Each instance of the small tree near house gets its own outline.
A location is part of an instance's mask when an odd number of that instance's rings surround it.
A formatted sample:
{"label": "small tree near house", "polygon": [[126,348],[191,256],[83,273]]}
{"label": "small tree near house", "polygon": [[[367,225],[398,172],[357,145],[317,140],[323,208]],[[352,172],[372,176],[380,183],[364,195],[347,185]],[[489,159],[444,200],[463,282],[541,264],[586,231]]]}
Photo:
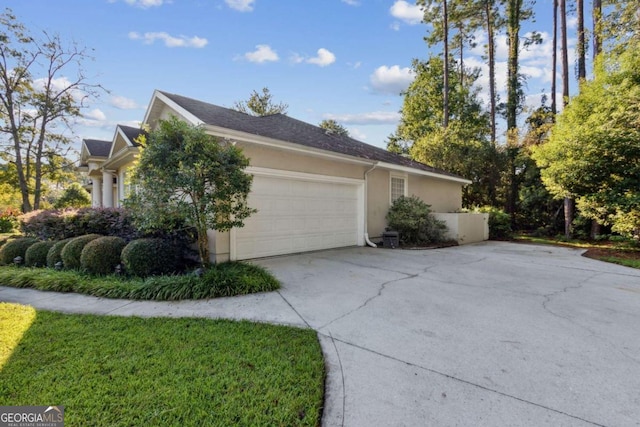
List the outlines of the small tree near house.
{"label": "small tree near house", "polygon": [[188,124],[172,116],[169,120],[161,120],[157,128],[139,141],[142,145],[140,157],[132,180],[135,189],[126,205],[133,210],[136,222],[143,231],[162,229],[176,220],[182,220],[196,229],[198,251],[202,266],[210,265],[207,230],[227,231],[234,227],[242,227],[245,219],[256,211],[247,206],[247,197],[251,187],[252,176],[244,172],[249,162],[240,149],[231,144],[207,134],[202,127]]}

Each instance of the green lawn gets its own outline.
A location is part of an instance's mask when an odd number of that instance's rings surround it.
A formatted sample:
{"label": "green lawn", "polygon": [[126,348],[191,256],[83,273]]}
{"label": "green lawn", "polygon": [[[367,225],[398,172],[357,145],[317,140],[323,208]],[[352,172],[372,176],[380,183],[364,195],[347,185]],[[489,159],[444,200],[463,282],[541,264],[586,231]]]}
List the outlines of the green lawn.
{"label": "green lawn", "polygon": [[163,426],[296,425],[319,426],[323,400],[324,366],[321,350],[315,332],[291,327],[207,319],[149,319],[51,313],[16,304],[0,303],[0,405],[65,405],[65,426],[125,426],[154,425]]}

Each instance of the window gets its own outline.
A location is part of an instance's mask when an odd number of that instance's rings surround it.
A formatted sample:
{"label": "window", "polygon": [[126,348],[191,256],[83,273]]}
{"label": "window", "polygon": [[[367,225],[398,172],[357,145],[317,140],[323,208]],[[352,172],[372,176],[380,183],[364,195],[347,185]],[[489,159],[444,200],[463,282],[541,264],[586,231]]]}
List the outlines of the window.
{"label": "window", "polygon": [[397,199],[402,196],[406,195],[405,188],[406,190],[406,179],[403,177],[399,177],[391,176],[390,188],[391,204]]}

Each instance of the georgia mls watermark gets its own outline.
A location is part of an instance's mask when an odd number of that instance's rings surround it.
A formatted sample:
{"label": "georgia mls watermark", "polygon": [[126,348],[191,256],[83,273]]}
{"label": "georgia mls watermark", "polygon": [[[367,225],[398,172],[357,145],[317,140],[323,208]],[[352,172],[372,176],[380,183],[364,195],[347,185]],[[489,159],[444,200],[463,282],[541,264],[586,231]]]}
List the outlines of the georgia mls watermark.
{"label": "georgia mls watermark", "polygon": [[64,427],[64,406],[0,406],[0,427]]}

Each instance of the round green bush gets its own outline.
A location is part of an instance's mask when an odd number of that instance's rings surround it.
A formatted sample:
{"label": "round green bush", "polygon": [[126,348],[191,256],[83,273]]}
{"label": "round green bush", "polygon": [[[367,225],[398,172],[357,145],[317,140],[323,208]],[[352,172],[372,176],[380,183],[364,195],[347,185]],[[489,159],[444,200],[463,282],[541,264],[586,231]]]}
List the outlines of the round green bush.
{"label": "round green bush", "polygon": [[103,236],[96,234],[88,234],[71,239],[64,247],[61,253],[61,257],[63,264],[66,269],[81,269],[81,254],[84,247],[87,244],[91,241]]}
{"label": "round green bush", "polygon": [[50,249],[56,242],[50,241],[42,241],[36,243],[32,245],[26,250],[25,255],[25,265],[29,267],[46,267],[47,263],[47,256]]}
{"label": "round green bush", "polygon": [[400,243],[404,245],[421,245],[441,242],[445,240],[446,224],[442,221],[438,220],[433,216],[430,206],[416,196],[400,197],[394,201],[386,216],[389,228],[395,231],[399,232]]}
{"label": "round green bush", "polygon": [[61,252],[65,246],[72,238],[69,238],[61,240],[55,242],[47,254],[46,264],[48,268],[55,268],[55,264],[58,262],[62,262]]}
{"label": "round green bush", "polygon": [[34,244],[38,242],[38,240],[34,238],[19,238],[17,239],[11,240],[4,244],[0,249],[0,265],[8,265],[13,264],[14,257],[20,256],[24,260],[27,249]]}
{"label": "round green bush", "polygon": [[170,274],[177,271],[179,267],[179,252],[175,247],[165,240],[157,238],[145,238],[132,241],[123,249],[121,258],[127,273],[137,276],[144,277],[154,275]]}
{"label": "round green bush", "polygon": [[80,259],[82,269],[91,274],[100,275],[105,275],[113,273],[116,266],[120,263],[121,253],[126,244],[123,238],[115,236],[104,236],[91,241],[85,245],[82,250]]}

